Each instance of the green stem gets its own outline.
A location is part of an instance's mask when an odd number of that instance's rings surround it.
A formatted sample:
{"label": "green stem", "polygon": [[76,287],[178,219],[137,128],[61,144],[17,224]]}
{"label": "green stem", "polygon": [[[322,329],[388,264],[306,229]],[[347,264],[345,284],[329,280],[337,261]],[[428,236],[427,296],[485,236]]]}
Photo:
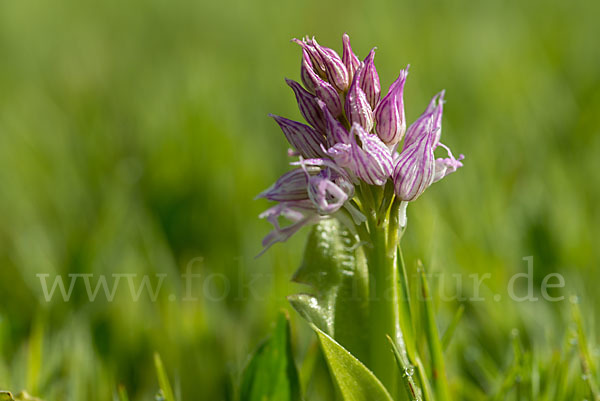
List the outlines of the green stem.
{"label": "green stem", "polygon": [[377,225],[375,215],[368,215],[368,221],[371,240],[373,247],[367,251],[369,271],[369,323],[370,330],[369,341],[370,367],[391,394],[396,394],[399,374],[397,369],[392,351],[386,337],[397,338],[399,327],[398,290],[397,286],[398,278],[397,270],[395,266],[395,251],[388,252],[387,233],[388,225],[386,220],[381,225]]}

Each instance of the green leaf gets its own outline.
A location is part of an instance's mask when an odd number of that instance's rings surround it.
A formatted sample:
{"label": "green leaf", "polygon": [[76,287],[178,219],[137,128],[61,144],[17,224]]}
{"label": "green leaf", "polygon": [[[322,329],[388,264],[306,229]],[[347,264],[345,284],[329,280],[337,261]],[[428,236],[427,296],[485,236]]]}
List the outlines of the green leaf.
{"label": "green leaf", "polygon": [[305,250],[303,263],[293,276],[294,281],[311,286],[315,291],[314,295],[300,294],[288,298],[293,307],[310,323],[315,324],[318,328],[332,337],[359,358],[366,357],[367,351],[366,347],[368,332],[366,325],[368,320],[368,273],[364,255],[354,236],[336,219],[327,219],[314,226],[309,236]]}
{"label": "green leaf", "polygon": [[294,362],[291,348],[289,322],[284,313],[279,316],[274,330],[270,338],[260,345],[243,373],[240,395],[240,401],[286,401],[291,400],[300,401],[300,387],[298,375]]}
{"label": "green leaf", "polygon": [[165,370],[161,359],[158,353],[154,353],[154,358],[155,366],[157,373],[160,388],[165,401],[175,401],[175,399],[168,377]]}
{"label": "green leaf", "polygon": [[317,334],[323,351],[329,367],[336,381],[342,395],[344,401],[393,401],[392,398],[385,388],[372,372],[368,369],[356,358],[342,346],[315,325],[311,325]]}
{"label": "green leaf", "polygon": [[332,310],[326,308],[325,303],[321,303],[318,298],[307,294],[297,294],[295,295],[288,296],[288,300],[294,309],[308,322],[317,326],[321,330],[327,333],[334,333],[333,317]]}

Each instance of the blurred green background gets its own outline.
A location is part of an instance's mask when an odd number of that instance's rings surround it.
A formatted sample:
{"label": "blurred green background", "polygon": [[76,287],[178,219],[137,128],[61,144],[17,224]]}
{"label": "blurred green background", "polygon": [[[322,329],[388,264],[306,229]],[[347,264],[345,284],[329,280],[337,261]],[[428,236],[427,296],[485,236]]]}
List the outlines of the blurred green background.
{"label": "blurred green background", "polygon": [[[465,168],[432,187],[409,208],[409,227],[404,238],[405,258],[412,264],[421,257],[430,271],[463,275],[463,294],[468,297],[468,273],[490,273],[481,290],[482,302],[464,301],[467,310],[448,355],[450,378],[467,375],[482,394],[493,390],[511,358],[510,333],[519,328],[527,345],[544,358],[558,351],[570,323],[569,295],[578,294],[593,343],[599,330],[600,230],[600,48],[598,44],[600,3],[588,1],[359,1],[333,2],[219,1],[173,2],[154,0],[102,1],[0,1],[0,389],[27,390],[48,400],[108,400],[123,383],[134,400],[151,399],[158,387],[152,362],[153,351],[160,353],[182,400],[230,400],[250,351],[266,335],[277,312],[287,306],[285,296],[303,288],[287,283],[301,258],[307,230],[255,260],[262,238],[271,228],[256,216],[269,205],[252,198],[288,169],[285,139],[268,113],[300,118],[284,76],[299,80],[300,51],[288,39],[314,34],[321,44],[340,50],[342,33],[348,33],[360,58],[377,45],[376,63],[385,89],[407,63],[412,64],[404,96],[408,121],[416,119],[436,91],[447,89],[443,139],[455,152],[466,154]],[[155,287],[158,274],[167,274],[156,303],[145,294],[133,303],[124,278],[113,303],[101,293],[92,303],[80,281],[68,303],[58,296],[46,303],[38,275],[70,274],[102,275],[127,274],[149,275]],[[552,295],[568,297],[562,303],[509,301],[506,286],[512,274],[527,271],[526,256],[534,256],[534,287],[537,297],[544,275],[555,271],[565,276],[566,288],[553,290]],[[440,327],[447,325],[460,301],[439,298]],[[299,357],[312,337],[291,312]],[[187,288],[180,276],[189,267],[202,277],[193,282],[196,301],[183,301]],[[446,294],[457,293],[456,282],[447,279],[436,284]]]}

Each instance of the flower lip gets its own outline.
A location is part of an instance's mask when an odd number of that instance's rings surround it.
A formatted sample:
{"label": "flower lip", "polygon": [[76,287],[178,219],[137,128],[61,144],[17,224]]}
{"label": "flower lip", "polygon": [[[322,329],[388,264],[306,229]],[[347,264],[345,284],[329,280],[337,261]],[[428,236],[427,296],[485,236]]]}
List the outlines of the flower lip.
{"label": "flower lip", "polygon": [[348,194],[332,180],[330,170],[323,170],[317,175],[308,177],[308,195],[315,205],[319,213],[324,214],[330,214],[340,209],[348,199]]}

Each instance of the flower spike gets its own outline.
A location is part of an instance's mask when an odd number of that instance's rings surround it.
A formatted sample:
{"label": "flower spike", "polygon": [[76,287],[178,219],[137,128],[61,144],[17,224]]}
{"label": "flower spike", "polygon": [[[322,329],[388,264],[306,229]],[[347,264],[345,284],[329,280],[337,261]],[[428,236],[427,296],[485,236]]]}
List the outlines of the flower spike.
{"label": "flower spike", "polygon": [[[406,210],[408,202],[416,200],[429,186],[462,167],[464,156],[454,157],[449,148],[440,142],[444,96],[444,91],[435,95],[421,116],[407,128],[404,106],[404,90],[409,66],[402,70],[383,98],[378,74],[374,61],[376,48],[372,49],[362,63],[353,51],[348,34],[343,34],[341,58],[333,49],[320,45],[314,38],[293,39],[301,48],[302,55],[300,72],[302,84],[286,78],[286,83],[294,92],[299,109],[307,124],[272,115],[280,127],[291,146],[287,155],[299,158],[290,163],[294,168],[284,174],[270,187],[256,197],[278,202],[259,217],[266,218],[274,227],[263,241],[264,251],[277,242],[283,242],[305,225],[314,224],[325,218],[337,219],[354,235],[363,237],[371,232],[369,216],[385,217],[382,213],[392,210],[389,202],[399,208],[394,210],[398,217],[399,228],[406,226]],[[447,150],[447,157],[435,158],[434,152],[439,146]],[[362,186],[377,186],[381,188],[371,190]],[[286,220],[290,223],[284,227],[279,220]],[[386,196],[368,196],[382,194]]]}

